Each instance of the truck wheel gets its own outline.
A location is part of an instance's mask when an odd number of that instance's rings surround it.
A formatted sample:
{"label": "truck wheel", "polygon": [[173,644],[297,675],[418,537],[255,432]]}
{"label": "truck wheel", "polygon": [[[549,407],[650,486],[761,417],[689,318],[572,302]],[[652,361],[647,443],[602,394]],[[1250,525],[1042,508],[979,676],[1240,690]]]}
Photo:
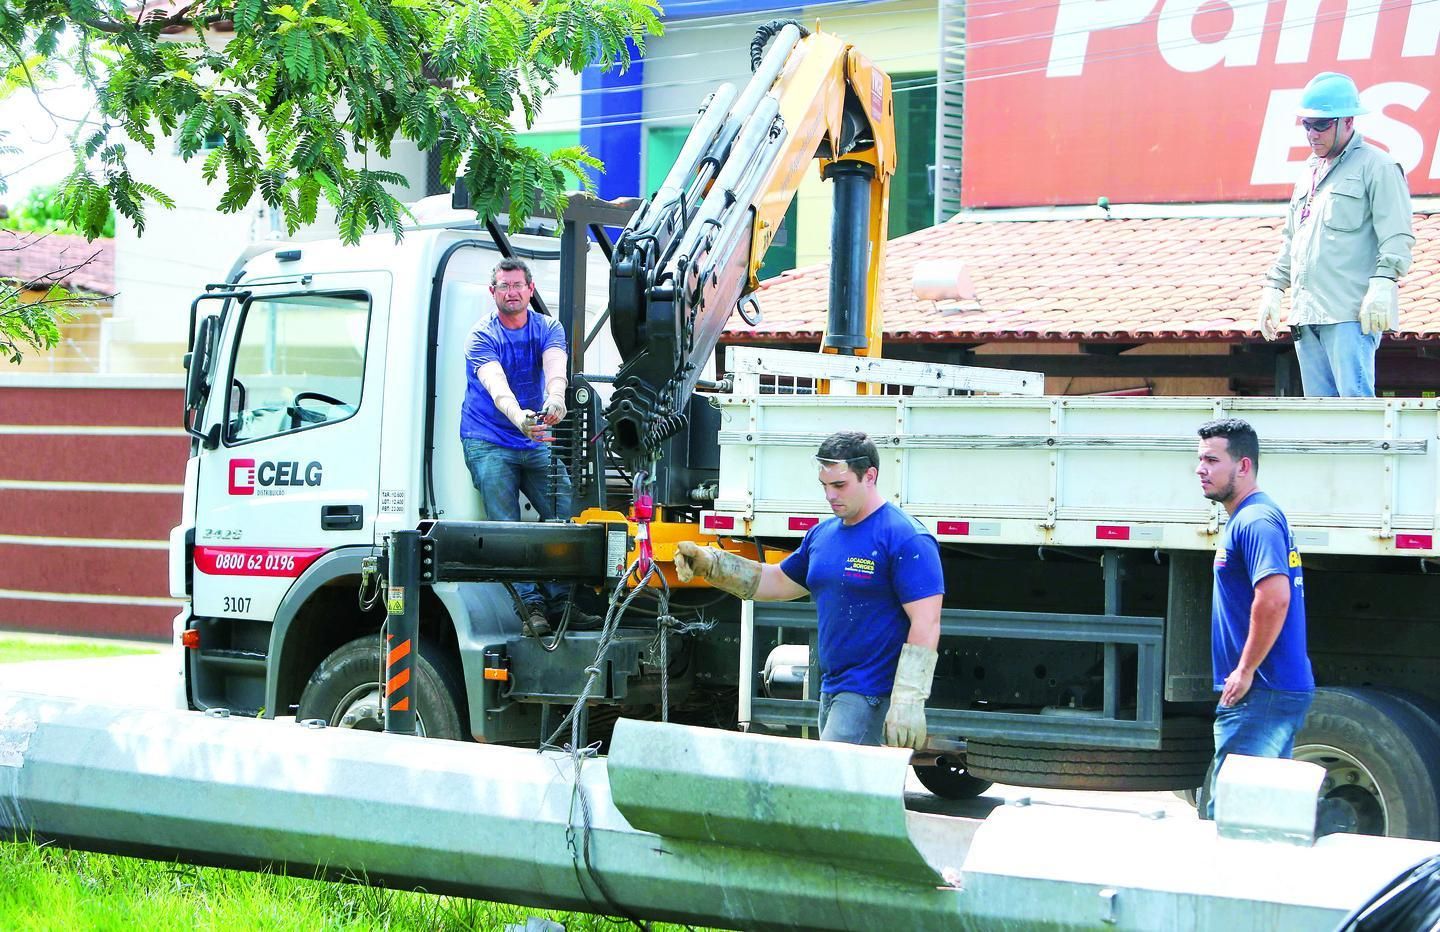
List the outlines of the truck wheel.
{"label": "truck wheel", "polygon": [[914,765],[912,769],[920,783],[935,796],[950,800],[972,799],[979,796],[992,786],[992,782],[972,775],[966,770],[964,758],[940,756],[935,765]]}
{"label": "truck wheel", "polygon": [[[369,635],[344,644],[329,655],[313,673],[301,696],[297,712],[297,720],[319,719],[334,727],[371,731],[383,731],[383,716],[379,681],[382,661],[379,636]],[[422,645],[413,668],[417,709],[417,734],[459,741],[468,738],[461,680],[450,657]]]}
{"label": "truck wheel", "polygon": [[1201,784],[1213,754],[1213,736],[1207,721],[1195,718],[1182,718],[1166,721],[1160,749],[1077,748],[1050,744],[1027,744],[991,739],[968,739],[966,764],[974,776],[1004,784],[1026,787],[1120,791],[1185,790]]}
{"label": "truck wheel", "polygon": [[1440,838],[1440,798],[1437,794],[1437,781],[1440,777],[1440,725],[1425,710],[1424,700],[1416,701],[1401,693],[1371,688],[1318,688],[1305,722],[1295,741],[1294,758],[1319,764],[1328,772],[1321,790],[1322,798],[1347,808],[1353,815],[1357,833],[1432,840]]}

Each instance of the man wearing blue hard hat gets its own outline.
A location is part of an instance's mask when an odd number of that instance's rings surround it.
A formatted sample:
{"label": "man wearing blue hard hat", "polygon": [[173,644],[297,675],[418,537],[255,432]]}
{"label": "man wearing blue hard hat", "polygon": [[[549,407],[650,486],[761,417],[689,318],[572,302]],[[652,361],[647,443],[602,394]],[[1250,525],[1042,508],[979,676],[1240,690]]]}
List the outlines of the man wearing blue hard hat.
{"label": "man wearing blue hard hat", "polygon": [[1413,240],[1411,199],[1402,167],[1387,152],[1366,142],[1354,129],[1354,117],[1364,113],[1355,84],[1348,76],[1326,71],[1315,76],[1304,89],[1299,114],[1312,154],[1290,200],[1281,249],[1268,273],[1257,314],[1259,330],[1267,340],[1276,340],[1281,324],[1282,292],[1294,284],[1288,324],[1293,330],[1305,396],[1374,396],[1375,352],[1384,331],[1398,327],[1398,279],[1410,269]]}

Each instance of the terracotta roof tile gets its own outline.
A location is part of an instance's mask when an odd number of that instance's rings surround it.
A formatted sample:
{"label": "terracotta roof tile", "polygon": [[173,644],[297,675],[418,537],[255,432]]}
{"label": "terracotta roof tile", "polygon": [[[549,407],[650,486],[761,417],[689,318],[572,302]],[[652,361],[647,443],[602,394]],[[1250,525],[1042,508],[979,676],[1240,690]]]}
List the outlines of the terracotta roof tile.
{"label": "terracotta roof tile", "polygon": [[54,283],[59,283],[72,290],[110,296],[115,290],[114,258],[114,240],[106,238],[88,241],[83,237],[70,235],[18,233],[0,229],[0,278],[15,279],[22,283],[35,283],[35,287],[43,289]]}
{"label": "terracotta roof tile", "polygon": [[[1280,217],[1092,220],[957,220],[916,232],[889,243],[883,287],[887,339],[910,341],[987,342],[1056,339],[1259,340],[1252,318],[1258,290],[1279,241]],[[828,263],[788,272],[766,282],[757,296],[765,317],[753,330],[736,317],[727,329],[726,340],[817,341],[826,321]],[[1401,329],[1392,340],[1440,339],[1440,214],[1416,214],[1414,268],[1401,282]],[[910,285],[917,261],[939,259],[963,262],[978,291],[975,302],[932,302],[913,297]]]}

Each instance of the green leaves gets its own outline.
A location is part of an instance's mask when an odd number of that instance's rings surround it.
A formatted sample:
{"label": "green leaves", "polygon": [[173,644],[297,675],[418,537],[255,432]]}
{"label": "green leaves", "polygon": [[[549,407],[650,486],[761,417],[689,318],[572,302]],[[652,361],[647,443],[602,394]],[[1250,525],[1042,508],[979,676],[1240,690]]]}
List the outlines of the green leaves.
{"label": "green leaves", "polygon": [[[126,148],[170,146],[208,182],[220,186],[219,210],[243,211],[259,200],[280,213],[291,232],[316,220],[322,197],[335,211],[343,240],[383,229],[399,237],[404,219],[404,178],[375,164],[398,144],[438,153],[443,184],[454,184],[460,172],[477,208],[492,213],[508,210],[517,228],[538,203],[560,204],[566,173],[600,165],[578,148],[548,154],[518,145],[511,114],[530,126],[561,72],[590,66],[623,67],[660,27],[654,0],[296,0],[273,4],[258,0],[197,0],[176,18],[153,17],[138,24],[122,0],[0,0],[0,86],[23,91],[46,64],[68,58],[97,91],[97,112],[75,139],[76,163],[61,189],[67,220],[93,237],[109,205],[143,232],[148,209],[171,206],[163,178],[136,178],[128,169]],[[206,32],[216,19],[230,19],[234,32]]]}

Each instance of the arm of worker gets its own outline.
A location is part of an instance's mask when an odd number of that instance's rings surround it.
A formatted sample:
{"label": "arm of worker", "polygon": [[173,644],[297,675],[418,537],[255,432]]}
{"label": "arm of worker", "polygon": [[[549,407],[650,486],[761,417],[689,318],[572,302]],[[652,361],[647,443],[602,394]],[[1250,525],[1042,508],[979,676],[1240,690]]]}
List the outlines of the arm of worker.
{"label": "arm of worker", "polygon": [[744,599],[763,601],[789,601],[808,594],[808,590],[791,578],[777,565],[760,563],[720,549],[700,546],[690,541],[681,541],[677,546],[674,563],[679,580],[685,583],[697,577],[705,580],[715,587]]}
{"label": "arm of worker", "polygon": [[1285,223],[1282,229],[1282,239],[1280,247],[1266,274],[1266,287],[1274,289],[1283,293],[1291,284],[1291,256],[1292,242],[1301,209],[1308,193],[1308,188],[1297,187],[1291,197],[1287,210]]}
{"label": "arm of worker", "polygon": [[1283,292],[1291,284],[1291,249],[1297,214],[1297,198],[1302,197],[1298,188],[1291,200],[1282,234],[1281,246],[1266,276],[1266,282],[1262,289],[1256,309],[1256,325],[1264,340],[1277,340],[1282,326],[1283,308]]}
{"label": "arm of worker", "polygon": [[1376,169],[1370,181],[1371,216],[1377,242],[1377,259],[1373,276],[1395,281],[1404,276],[1411,268],[1413,242],[1413,206],[1403,170],[1396,162]]}
{"label": "arm of worker", "polygon": [[535,413],[521,407],[511,388],[501,363],[497,359],[481,363],[476,368],[476,377],[480,384],[490,395],[495,408],[522,433],[533,438],[537,438],[544,425],[535,418]]}
{"label": "arm of worker", "polygon": [[545,349],[542,355],[542,370],[545,388],[545,392],[541,415],[546,425],[554,425],[566,416],[565,395],[568,382],[566,373],[567,367],[567,354],[563,348],[551,346]]}
{"label": "arm of worker", "polygon": [[1250,690],[1256,670],[1269,653],[1278,638],[1287,616],[1291,595],[1289,574],[1277,572],[1262,579],[1255,586],[1249,630],[1237,667],[1225,679],[1220,699],[1220,706],[1231,706],[1239,702]]}
{"label": "arm of worker", "polygon": [[1413,242],[1412,209],[1409,193],[1402,170],[1397,164],[1391,163],[1376,167],[1368,181],[1372,224],[1377,243],[1376,261],[1359,314],[1362,333],[1378,334],[1399,328],[1398,280],[1411,267]]}
{"label": "arm of worker", "polygon": [[902,645],[883,729],[885,745],[921,750],[925,747],[927,736],[925,705],[932,688],[941,624],[940,618],[944,592],[944,579],[936,539],[926,534],[917,534],[900,548],[892,565],[892,575],[894,590],[909,621],[909,631],[906,643]]}

